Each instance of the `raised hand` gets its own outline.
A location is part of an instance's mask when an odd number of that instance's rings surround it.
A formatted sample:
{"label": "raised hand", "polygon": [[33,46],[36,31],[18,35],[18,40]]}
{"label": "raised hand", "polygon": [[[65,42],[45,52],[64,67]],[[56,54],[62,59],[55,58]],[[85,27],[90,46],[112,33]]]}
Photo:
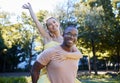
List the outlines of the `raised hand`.
{"label": "raised hand", "polygon": [[21,7],[25,9],[30,9],[31,8],[31,4],[29,3],[25,4]]}
{"label": "raised hand", "polygon": [[34,12],[30,3],[26,3],[28,4],[24,4],[23,7],[22,5],[23,9],[28,9],[31,16],[37,27],[40,34],[41,37],[42,35],[43,39],[45,37],[46,38],[50,37],[49,36],[45,30],[40,22],[37,18],[37,17]]}

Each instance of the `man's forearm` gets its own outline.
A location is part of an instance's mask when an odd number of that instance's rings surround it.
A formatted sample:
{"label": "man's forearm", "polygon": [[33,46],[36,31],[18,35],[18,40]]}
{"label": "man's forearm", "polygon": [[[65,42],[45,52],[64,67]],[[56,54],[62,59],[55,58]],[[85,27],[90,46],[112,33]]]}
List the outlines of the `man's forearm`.
{"label": "man's forearm", "polygon": [[32,79],[32,83],[37,83],[39,76],[39,72],[37,71],[32,71],[31,74]]}
{"label": "man's forearm", "polygon": [[32,83],[37,83],[37,82],[39,78],[40,72],[39,74],[40,70],[45,66],[40,63],[36,61],[35,61],[32,67],[31,71]]}
{"label": "man's forearm", "polygon": [[35,62],[32,67],[31,71],[32,83],[37,83],[37,81],[39,77],[39,73],[40,71],[38,62]]}

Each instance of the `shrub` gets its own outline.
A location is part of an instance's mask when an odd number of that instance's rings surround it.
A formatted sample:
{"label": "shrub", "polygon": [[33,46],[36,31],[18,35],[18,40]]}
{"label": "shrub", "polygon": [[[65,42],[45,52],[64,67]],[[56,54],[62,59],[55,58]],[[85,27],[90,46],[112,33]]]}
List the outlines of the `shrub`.
{"label": "shrub", "polygon": [[27,83],[27,81],[25,77],[0,77],[0,83]]}

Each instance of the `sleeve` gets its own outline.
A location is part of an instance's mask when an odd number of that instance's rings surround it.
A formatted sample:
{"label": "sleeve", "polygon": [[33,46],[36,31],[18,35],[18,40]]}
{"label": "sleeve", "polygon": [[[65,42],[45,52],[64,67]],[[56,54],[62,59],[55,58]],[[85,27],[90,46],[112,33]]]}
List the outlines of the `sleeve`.
{"label": "sleeve", "polygon": [[38,55],[37,60],[38,62],[45,66],[46,65],[50,62],[52,54],[51,56],[51,52],[50,49],[47,49],[45,50]]}
{"label": "sleeve", "polygon": [[82,54],[75,45],[74,45],[72,49],[72,52],[69,52],[67,58],[71,59],[75,59],[76,60],[82,58],[83,55]]}

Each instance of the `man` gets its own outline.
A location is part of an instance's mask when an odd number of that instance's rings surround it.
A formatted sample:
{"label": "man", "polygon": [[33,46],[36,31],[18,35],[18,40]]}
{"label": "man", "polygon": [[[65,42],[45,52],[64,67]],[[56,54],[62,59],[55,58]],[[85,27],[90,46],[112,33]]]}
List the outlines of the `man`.
{"label": "man", "polygon": [[[42,52],[37,59],[34,64],[32,68],[32,72],[31,70],[32,76],[32,81],[33,83],[37,83],[37,81],[39,77],[39,70],[40,70],[44,67],[46,66],[47,70],[47,73],[51,83],[74,83],[77,73],[78,66],[78,62],[79,60],[66,59],[66,60],[61,61],[58,59],[54,59],[54,58],[56,55],[57,50],[60,50],[64,52],[62,53],[67,52],[72,52],[72,48],[75,44],[77,40],[78,31],[74,26],[70,26],[66,28],[63,34],[64,41],[63,42],[61,45],[50,48],[47,49]],[[63,55],[58,55],[61,56]]]}

